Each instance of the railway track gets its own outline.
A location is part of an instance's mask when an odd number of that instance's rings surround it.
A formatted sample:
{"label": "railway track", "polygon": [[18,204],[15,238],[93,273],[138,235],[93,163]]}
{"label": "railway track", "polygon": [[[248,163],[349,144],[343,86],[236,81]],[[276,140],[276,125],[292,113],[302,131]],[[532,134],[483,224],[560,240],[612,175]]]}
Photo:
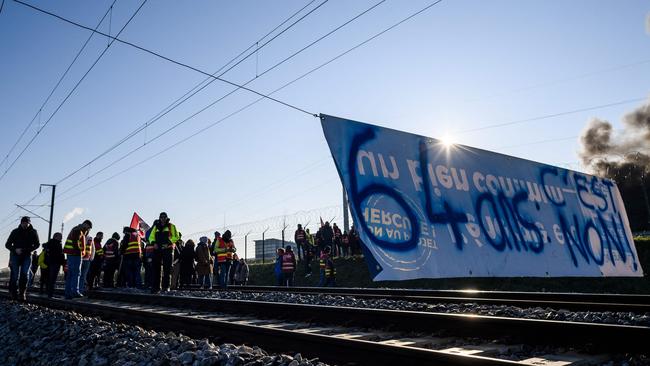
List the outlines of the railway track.
{"label": "railway track", "polygon": [[[431,290],[387,289],[335,288],[304,287],[246,286],[232,286],[230,290],[252,293],[257,292],[284,292],[300,294],[326,294],[334,296],[350,296],[360,299],[387,299],[397,301],[419,302],[432,304],[439,303],[475,303],[481,305],[505,305],[523,308],[539,307],[577,311],[616,311],[642,313],[650,312],[650,295],[610,294],[568,293],[526,292],[486,291],[462,290]],[[193,291],[219,291],[217,290],[202,290],[193,285],[188,290]]]}
{"label": "railway track", "polygon": [[[122,321],[135,322],[154,329],[167,329],[198,337],[220,337],[227,333],[229,342],[253,343],[266,348],[286,351],[289,344],[296,351],[314,355],[327,355],[321,359],[334,363],[385,364],[496,364],[563,365],[575,362],[601,362],[613,353],[645,352],[644,342],[650,334],[650,328],[643,327],[549,321],[454,314],[446,314],[323,306],[200,298],[97,291],[89,299],[69,301],[30,295],[30,302],[42,305],[98,315]],[[499,358],[498,356],[523,347],[521,344],[580,348],[596,350],[600,355],[593,356],[559,353],[515,360]],[[472,337],[471,345],[464,343],[457,337]],[[323,353],[324,349],[337,350]]]}
{"label": "railway track", "polygon": [[[315,295],[324,294],[335,296],[347,296],[367,300],[383,299],[434,304],[475,303],[479,305],[501,305],[528,308],[538,307],[574,311],[603,311],[643,313],[650,313],[650,295],[622,294],[573,293],[539,292],[480,291],[476,290],[437,290],[415,289],[399,289],[324,287],[290,287],[264,286],[231,286],[228,291],[238,291],[246,293],[261,293],[278,292]],[[201,289],[196,285],[192,285],[183,290],[208,292],[221,291],[218,289]],[[63,282],[59,282],[58,286],[63,287]]]}

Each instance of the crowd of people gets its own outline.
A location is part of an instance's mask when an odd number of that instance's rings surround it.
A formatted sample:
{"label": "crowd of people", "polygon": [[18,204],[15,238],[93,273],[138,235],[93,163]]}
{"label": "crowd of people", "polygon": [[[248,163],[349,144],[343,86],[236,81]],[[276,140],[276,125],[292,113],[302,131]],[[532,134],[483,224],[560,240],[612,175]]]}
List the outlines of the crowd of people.
{"label": "crowd of people", "polygon": [[313,236],[308,228],[304,229],[299,223],[293,237],[296,244],[297,258],[295,253],[290,245],[277,249],[274,270],[277,286],[293,286],[298,263],[302,263],[304,267],[305,277],[310,277],[312,273],[312,262],[318,255],[319,269],[319,281],[318,286],[336,286],[336,273],[333,257],[348,257],[361,254],[361,242],[356,230],[353,225],[350,231],[341,231],[335,222],[331,227],[329,222],[325,222]]}
{"label": "crowd of people", "polygon": [[10,252],[10,275],[9,288],[13,300],[26,301],[26,289],[32,286],[36,272],[40,268],[40,291],[45,291],[49,297],[53,297],[55,285],[62,268],[65,281],[65,297],[69,299],[83,297],[86,292],[96,287],[111,288],[118,287],[143,288],[155,293],[196,285],[208,289],[217,286],[224,289],[231,285],[245,285],[248,280],[249,269],[245,259],[237,257],[236,250],[230,231],[214,232],[214,238],[201,237],[197,244],[192,240],[183,241],[180,233],[164,211],[146,232],[138,228],[124,226],[121,236],[117,231],[103,244],[104,235],[101,231],[91,237],[92,221],[86,220],[71,229],[64,244],[62,233],[56,233],[42,247],[41,253],[37,253],[40,243],[37,231],[33,228],[29,217],[22,217],[19,227],[12,231],[5,245]]}
{"label": "crowd of people", "polygon": [[[191,238],[184,242],[181,234],[163,211],[146,232],[140,227],[125,226],[121,234],[115,231],[105,243],[103,231],[91,236],[92,222],[87,220],[72,228],[64,243],[62,233],[55,233],[43,246],[39,254],[36,250],[41,246],[37,231],[33,228],[29,217],[22,217],[19,227],[12,231],[5,245],[10,252],[10,273],[9,289],[13,299],[25,301],[27,288],[32,287],[36,273],[40,269],[40,290],[52,298],[59,273],[63,268],[65,283],[65,298],[70,299],[84,296],[86,292],[96,287],[110,288],[121,287],[149,289],[151,293],[187,288],[192,285],[207,289],[215,287],[225,289],[230,285],[247,285],[250,270],[244,258],[238,258],[231,232],[227,230],[222,234],[216,230],[213,238],[201,237],[196,244]],[[304,266],[304,277],[312,276],[312,263],[317,258],[319,265],[319,286],[335,286],[336,273],[333,258],[361,254],[361,243],[354,227],[349,231],[341,231],[337,225],[325,221],[314,235],[299,224],[295,233],[296,253],[290,245],[277,249],[274,271],[278,286],[293,286],[299,264]]]}

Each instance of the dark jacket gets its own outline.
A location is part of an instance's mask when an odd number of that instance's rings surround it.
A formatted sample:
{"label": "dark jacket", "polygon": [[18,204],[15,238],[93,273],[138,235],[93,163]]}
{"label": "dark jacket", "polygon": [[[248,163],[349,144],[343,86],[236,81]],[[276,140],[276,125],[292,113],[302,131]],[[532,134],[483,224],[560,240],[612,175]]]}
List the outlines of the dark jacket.
{"label": "dark jacket", "polygon": [[37,232],[30,224],[25,230],[20,226],[12,231],[9,236],[5,245],[7,249],[14,253],[15,253],[15,249],[22,249],[22,255],[30,255],[32,251],[37,249],[40,245],[40,243]]}
{"label": "dark jacket", "polygon": [[44,245],[44,250],[46,251],[45,258],[45,262],[48,266],[55,265],[64,265],[65,259],[63,252],[63,248],[62,243],[63,242],[51,239]]}
{"label": "dark jacket", "polygon": [[331,246],[334,234],[331,226],[327,225],[326,225],[321,228],[321,233],[323,241],[322,245],[329,246]]}

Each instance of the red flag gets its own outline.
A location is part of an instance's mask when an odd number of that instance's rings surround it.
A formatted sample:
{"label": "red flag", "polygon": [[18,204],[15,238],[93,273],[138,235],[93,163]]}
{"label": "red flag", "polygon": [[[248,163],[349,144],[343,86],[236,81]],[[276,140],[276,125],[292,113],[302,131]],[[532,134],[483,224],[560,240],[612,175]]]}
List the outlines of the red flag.
{"label": "red flag", "polygon": [[143,237],[145,236],[145,233],[150,227],[138,214],[134,212],[131,222],[130,227],[139,231],[140,236]]}

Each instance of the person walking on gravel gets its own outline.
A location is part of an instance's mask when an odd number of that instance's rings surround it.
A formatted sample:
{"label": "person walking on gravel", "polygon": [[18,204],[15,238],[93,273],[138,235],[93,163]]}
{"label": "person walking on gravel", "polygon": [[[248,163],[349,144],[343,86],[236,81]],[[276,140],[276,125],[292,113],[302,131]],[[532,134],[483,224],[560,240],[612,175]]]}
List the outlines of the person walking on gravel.
{"label": "person walking on gravel", "polygon": [[13,230],[10,234],[5,245],[10,252],[10,275],[9,290],[13,300],[26,301],[26,290],[31,263],[31,252],[37,249],[40,245],[37,231],[32,227],[30,218],[26,216],[21,219],[19,227]]}

